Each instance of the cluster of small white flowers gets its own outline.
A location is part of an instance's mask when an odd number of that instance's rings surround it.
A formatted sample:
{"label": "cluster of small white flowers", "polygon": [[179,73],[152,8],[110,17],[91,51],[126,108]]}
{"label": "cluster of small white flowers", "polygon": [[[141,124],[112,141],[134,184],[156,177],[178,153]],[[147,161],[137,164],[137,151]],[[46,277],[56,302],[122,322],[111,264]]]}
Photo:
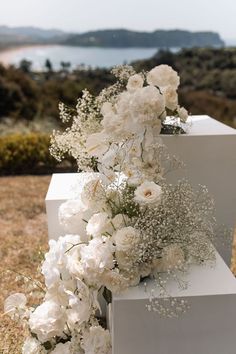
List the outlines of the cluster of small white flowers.
{"label": "cluster of small white flowers", "polygon": [[[119,292],[130,286],[135,286],[144,278],[150,276],[155,277],[162,291],[166,287],[158,275],[164,272],[175,277],[176,273],[196,261],[201,263],[205,260],[214,260],[214,254],[208,240],[213,235],[213,205],[205,187],[200,188],[198,192],[194,191],[187,182],[183,181],[174,186],[165,183],[163,157],[165,150],[159,136],[162,121],[170,110],[184,120],[187,115],[186,111],[178,106],[177,90],[179,83],[179,77],[173,69],[166,65],[161,65],[145,74],[135,74],[130,67],[115,69],[121,83],[126,82],[126,88],[106,102],[93,97],[86,91],[78,102],[77,111],[71,130],[59,138],[55,135],[64,152],[70,151],[81,162],[90,159],[96,162],[99,173],[86,183],[77,199],[67,201],[59,207],[59,221],[66,233],[57,241],[51,240],[42,268],[47,290],[42,304],[35,309],[27,309],[25,297],[20,294],[6,300],[5,309],[11,315],[17,313],[28,318],[29,327],[33,337],[26,340],[24,347],[30,352],[42,353],[109,354],[111,347],[109,331],[101,327],[95,318],[99,310],[98,292],[103,288],[110,293]],[[148,308],[170,317],[185,311],[186,303],[171,298],[167,310],[156,297],[151,296]],[[68,142],[72,133],[74,146],[64,145],[63,139]],[[172,160],[168,156],[167,164]]]}

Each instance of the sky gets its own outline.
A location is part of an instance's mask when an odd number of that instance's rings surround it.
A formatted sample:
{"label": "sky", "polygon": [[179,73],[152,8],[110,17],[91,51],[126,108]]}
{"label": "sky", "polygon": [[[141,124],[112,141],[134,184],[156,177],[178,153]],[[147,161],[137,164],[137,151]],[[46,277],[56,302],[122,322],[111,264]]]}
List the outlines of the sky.
{"label": "sky", "polygon": [[109,28],[125,28],[142,31],[151,31],[157,29],[185,29],[194,31],[209,30],[218,32],[225,39],[236,39],[236,0],[0,0],[0,25],[21,26],[35,26],[45,28],[56,28],[71,32],[84,32],[90,30]]}

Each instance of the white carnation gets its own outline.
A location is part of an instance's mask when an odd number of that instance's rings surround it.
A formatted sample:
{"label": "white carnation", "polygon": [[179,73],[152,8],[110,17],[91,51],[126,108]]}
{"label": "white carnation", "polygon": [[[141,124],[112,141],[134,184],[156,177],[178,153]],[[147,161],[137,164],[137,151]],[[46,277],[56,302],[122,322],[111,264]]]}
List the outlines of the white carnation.
{"label": "white carnation", "polygon": [[135,193],[134,199],[137,203],[142,204],[159,204],[161,200],[162,192],[162,188],[158,185],[155,183],[151,181],[145,181],[136,189],[134,195]]}
{"label": "white carnation", "polygon": [[131,92],[132,92],[138,89],[143,87],[143,83],[144,83],[143,77],[139,74],[134,74],[136,75],[132,75],[129,79],[127,85],[127,90]]}
{"label": "white carnation", "polygon": [[87,219],[91,216],[91,212],[88,209],[80,199],[75,199],[73,200],[69,200],[64,203],[59,207],[59,211],[58,215],[60,224],[64,229],[66,233],[75,234],[80,235],[80,236],[83,241],[87,241],[86,226],[86,222],[83,220],[89,220]]}
{"label": "white carnation", "polygon": [[22,354],[46,354],[46,350],[44,348],[38,340],[32,337],[27,337],[23,345],[22,350]]}
{"label": "white carnation", "polygon": [[39,306],[35,310],[35,311],[30,314],[29,323],[30,328],[32,333],[36,334],[40,342],[45,342],[51,339],[56,336],[62,336],[66,321],[65,310],[57,303],[51,300],[49,300],[44,302]]}
{"label": "white carnation", "polygon": [[81,345],[82,349],[84,349],[85,353],[88,354],[109,354],[109,352],[111,348],[111,343],[110,334],[108,330],[104,330],[101,326],[91,326],[88,331],[84,332],[83,337],[83,341]]}
{"label": "white carnation", "polygon": [[5,301],[4,302],[4,313],[11,317],[13,319],[16,317],[23,317],[26,311],[26,307],[27,299],[25,295],[21,293],[16,293],[7,297]]}
{"label": "white carnation", "polygon": [[180,83],[180,79],[176,71],[173,70],[171,66],[165,65],[159,65],[152,69],[147,75],[147,80],[148,84],[152,85],[157,86],[161,88],[169,86],[176,90],[178,87]]}
{"label": "white carnation", "polygon": [[56,345],[55,349],[51,352],[49,353],[52,354],[71,354],[71,342],[67,342],[65,343],[60,343]]}

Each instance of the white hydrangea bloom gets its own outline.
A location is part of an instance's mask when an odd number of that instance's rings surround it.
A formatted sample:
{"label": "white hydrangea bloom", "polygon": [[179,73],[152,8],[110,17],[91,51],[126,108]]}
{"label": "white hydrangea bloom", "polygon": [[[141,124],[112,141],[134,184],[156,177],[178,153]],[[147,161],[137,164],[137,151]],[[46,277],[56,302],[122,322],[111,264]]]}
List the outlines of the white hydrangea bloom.
{"label": "white hydrangea bloom", "polygon": [[127,90],[131,92],[132,92],[138,89],[143,87],[144,81],[143,77],[139,74],[134,74],[136,75],[132,75],[129,79],[127,85]]}
{"label": "white hydrangea bloom", "polygon": [[134,195],[134,199],[137,203],[142,204],[156,204],[156,205],[160,203],[162,194],[162,190],[161,186],[158,185],[152,181],[146,181],[136,188]]}
{"label": "white hydrangea bloom", "polygon": [[180,83],[180,79],[176,71],[174,71],[172,67],[167,65],[162,64],[162,65],[157,66],[150,71],[147,75],[147,81],[149,85],[159,86],[157,87],[161,88],[169,86],[176,90],[178,87]]}
{"label": "white hydrangea bloom", "polygon": [[183,265],[185,261],[185,257],[184,252],[178,244],[170,244],[163,249],[162,258],[160,259],[154,260],[153,265],[155,271],[160,272],[165,272],[178,269]]}
{"label": "white hydrangea bloom", "polygon": [[16,293],[7,297],[5,301],[4,302],[4,313],[5,313],[11,317],[13,319],[17,317],[19,318],[24,316],[27,309],[26,308],[27,299],[25,295],[21,293]]}
{"label": "white hydrangea bloom", "polygon": [[84,322],[89,320],[90,317],[93,310],[93,299],[92,294],[89,289],[87,285],[85,283],[78,279],[77,282],[76,290],[74,292],[70,291],[67,291],[69,301],[68,306],[68,310],[67,308],[66,312],[68,319],[68,323],[72,328],[76,325],[74,324],[80,325]]}
{"label": "white hydrangea bloom", "polygon": [[61,343],[57,344],[55,348],[51,353],[52,354],[71,354],[71,342],[67,342],[65,343]]}
{"label": "white hydrangea bloom", "polygon": [[74,200],[69,200],[64,203],[59,207],[59,211],[58,215],[59,219],[59,223],[61,224],[64,229],[66,233],[80,235],[82,241],[87,241],[86,226],[86,222],[83,220],[87,220],[91,215],[92,214],[80,199],[72,199]]}
{"label": "white hydrangea bloom", "polygon": [[88,245],[83,247],[81,250],[81,263],[83,271],[83,275],[85,279],[87,284],[92,285],[97,284],[95,285],[100,285],[102,275],[104,271],[108,269],[112,269],[114,265],[113,262],[113,257],[114,247],[112,244],[111,240],[106,237],[99,238],[95,238],[90,241]]}
{"label": "white hydrangea bloom", "polygon": [[104,330],[101,326],[91,326],[88,331],[84,332],[83,337],[83,342],[81,346],[84,350],[86,354],[109,354],[109,352],[111,348],[111,343],[110,334],[108,330]]}
{"label": "white hydrangea bloom", "polygon": [[38,340],[32,337],[27,337],[23,345],[22,350],[22,354],[45,354],[47,353],[45,349]]}
{"label": "white hydrangea bloom", "polygon": [[29,323],[30,328],[32,333],[36,334],[38,338],[42,343],[47,341],[51,339],[55,336],[62,336],[66,321],[65,309],[62,308],[59,304],[52,300],[49,300],[44,302],[39,306],[35,309],[35,311],[30,314]]}

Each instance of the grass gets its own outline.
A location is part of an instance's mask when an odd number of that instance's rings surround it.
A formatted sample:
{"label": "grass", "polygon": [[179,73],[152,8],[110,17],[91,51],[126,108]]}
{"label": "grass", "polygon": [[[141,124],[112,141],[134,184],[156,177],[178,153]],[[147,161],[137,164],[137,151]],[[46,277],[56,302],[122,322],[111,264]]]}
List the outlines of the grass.
{"label": "grass", "polygon": [[[47,227],[44,203],[44,200],[50,179],[50,176],[23,176],[21,177],[4,177],[0,178],[0,257],[1,261],[0,266],[0,286],[1,290],[0,295],[0,354],[20,354],[23,340],[26,332],[21,325],[14,322],[7,317],[3,315],[3,300],[10,294],[16,292],[23,292],[29,295],[32,289],[20,279],[17,279],[16,272],[22,273],[35,279],[41,280],[38,270],[42,259],[41,254],[47,250]],[[37,294],[35,291],[32,301],[38,301]],[[233,262],[232,268],[236,275],[236,262]],[[236,257],[236,251],[234,246],[234,260]],[[9,270],[14,270],[14,272],[8,271]]]}

